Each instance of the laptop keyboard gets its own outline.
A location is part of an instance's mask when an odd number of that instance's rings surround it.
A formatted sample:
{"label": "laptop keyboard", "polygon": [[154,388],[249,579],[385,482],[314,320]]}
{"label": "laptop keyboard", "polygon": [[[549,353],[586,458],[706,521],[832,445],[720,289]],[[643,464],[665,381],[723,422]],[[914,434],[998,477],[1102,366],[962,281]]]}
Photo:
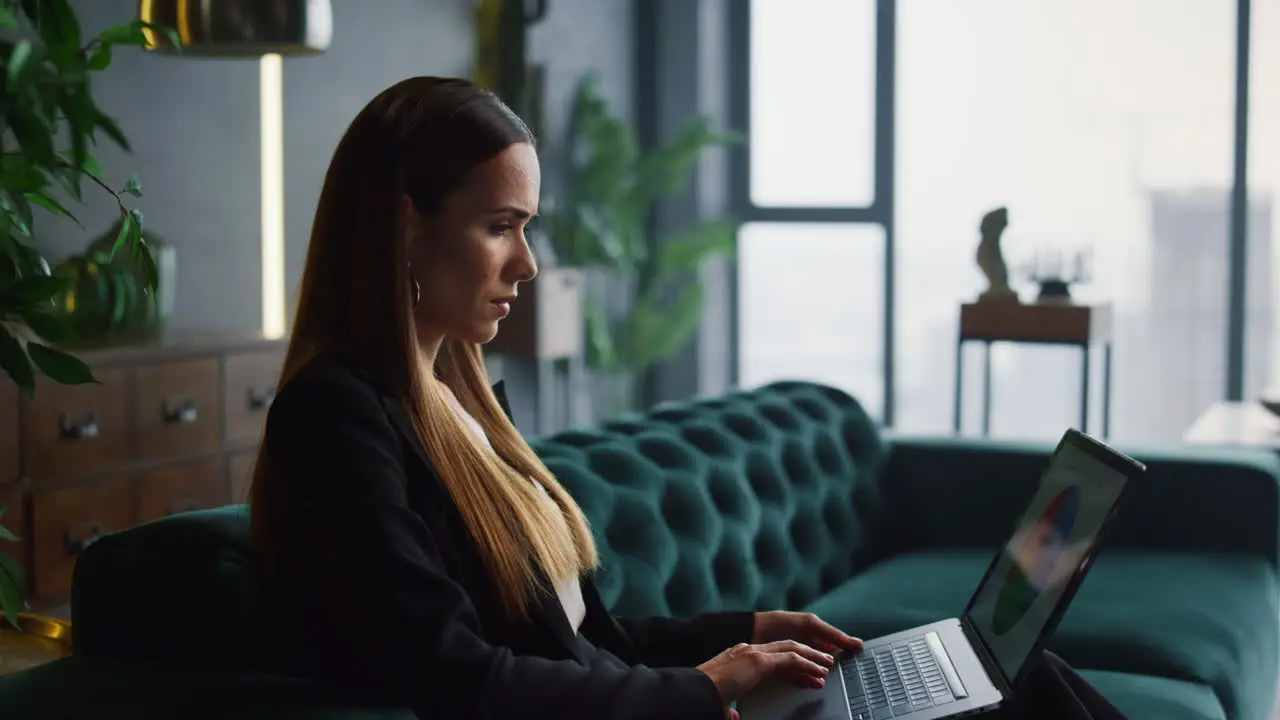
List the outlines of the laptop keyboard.
{"label": "laptop keyboard", "polygon": [[955,697],[924,634],[889,646],[883,646],[848,657],[840,663],[853,720],[881,720],[907,714],[953,701]]}

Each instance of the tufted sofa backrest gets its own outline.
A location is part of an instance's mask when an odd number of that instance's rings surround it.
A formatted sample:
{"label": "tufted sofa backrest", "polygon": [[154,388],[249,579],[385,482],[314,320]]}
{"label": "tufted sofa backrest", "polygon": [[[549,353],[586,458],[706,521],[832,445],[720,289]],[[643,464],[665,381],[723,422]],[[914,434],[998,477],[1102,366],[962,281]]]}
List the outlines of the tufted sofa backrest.
{"label": "tufted sofa backrest", "polygon": [[532,446],[580,504],[591,522],[601,551],[602,568],[596,580],[606,603],[621,614],[668,614],[676,617],[723,609],[799,608],[852,575],[869,552],[873,526],[879,516],[879,473],[885,452],[876,426],[856,401],[841,391],[811,383],[783,382],[709,399],[661,405],[644,414],[627,416],[594,429],[568,431],[536,440]]}

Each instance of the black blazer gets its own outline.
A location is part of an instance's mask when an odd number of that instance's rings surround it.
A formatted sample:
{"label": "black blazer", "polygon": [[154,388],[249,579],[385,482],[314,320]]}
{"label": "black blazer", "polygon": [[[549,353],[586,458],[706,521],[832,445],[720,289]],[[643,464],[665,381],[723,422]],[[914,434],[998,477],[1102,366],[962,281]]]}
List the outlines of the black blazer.
{"label": "black blazer", "polygon": [[[264,441],[275,480],[283,484],[285,531],[272,551],[271,586],[305,636],[311,669],[342,685],[372,692],[386,702],[405,705],[430,718],[647,718],[717,720],[723,717],[723,704],[711,679],[692,667],[739,642],[748,642],[754,624],[751,612],[710,614],[686,620],[611,617],[590,578],[582,582],[587,617],[575,636],[551,586],[527,623],[512,623],[504,617],[478,551],[456,507],[412,429],[408,413],[376,375],[350,357],[329,352],[311,361],[280,390],[269,412]],[[495,390],[510,415],[500,383]]]}

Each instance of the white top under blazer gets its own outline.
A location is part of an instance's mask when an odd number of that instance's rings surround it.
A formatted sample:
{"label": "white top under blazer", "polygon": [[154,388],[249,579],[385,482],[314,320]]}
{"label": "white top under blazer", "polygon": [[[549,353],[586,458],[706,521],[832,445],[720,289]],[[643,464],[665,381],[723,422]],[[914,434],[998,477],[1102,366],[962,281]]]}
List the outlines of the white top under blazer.
{"label": "white top under blazer", "polygon": [[[559,600],[575,634],[577,633],[586,613],[580,583],[577,576],[555,581],[555,589]],[[481,424],[466,411],[454,395],[446,389],[446,395],[455,410],[480,441],[492,450],[492,446]],[[548,503],[555,505],[556,511],[560,513],[560,508],[542,486],[535,482],[534,484],[543,495]]]}

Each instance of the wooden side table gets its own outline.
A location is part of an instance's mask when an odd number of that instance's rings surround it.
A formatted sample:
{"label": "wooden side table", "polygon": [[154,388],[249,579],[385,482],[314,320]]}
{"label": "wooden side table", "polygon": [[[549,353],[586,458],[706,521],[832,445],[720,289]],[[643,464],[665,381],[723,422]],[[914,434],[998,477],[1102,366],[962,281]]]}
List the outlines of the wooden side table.
{"label": "wooden side table", "polygon": [[1087,305],[1038,303],[993,302],[965,304],[961,306],[956,356],[954,411],[954,432],[961,433],[963,402],[963,351],[966,343],[972,341],[982,342],[984,347],[982,435],[988,435],[990,430],[991,394],[991,345],[998,342],[1078,347],[1082,352],[1082,364],[1079,426],[1081,431],[1088,432],[1092,348],[1101,346],[1103,352],[1102,437],[1109,436],[1112,359],[1112,313],[1110,304]]}

